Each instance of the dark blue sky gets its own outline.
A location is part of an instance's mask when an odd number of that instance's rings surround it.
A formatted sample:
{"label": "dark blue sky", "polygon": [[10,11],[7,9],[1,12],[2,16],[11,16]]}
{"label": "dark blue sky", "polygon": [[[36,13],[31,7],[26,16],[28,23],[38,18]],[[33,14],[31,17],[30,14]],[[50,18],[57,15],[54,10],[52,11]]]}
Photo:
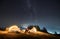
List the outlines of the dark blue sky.
{"label": "dark blue sky", "polygon": [[39,24],[40,27],[43,28],[41,27],[45,27],[49,30],[48,31],[56,32],[54,31],[60,32],[60,1],[58,0],[1,0],[0,3],[0,23],[1,27],[3,25],[10,25],[17,24],[15,25],[20,24]]}

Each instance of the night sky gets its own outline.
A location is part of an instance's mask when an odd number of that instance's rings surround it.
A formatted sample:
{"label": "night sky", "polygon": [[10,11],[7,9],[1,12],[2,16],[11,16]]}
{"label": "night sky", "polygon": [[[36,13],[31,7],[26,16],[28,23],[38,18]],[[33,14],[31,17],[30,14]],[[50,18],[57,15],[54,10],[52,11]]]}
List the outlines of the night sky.
{"label": "night sky", "polygon": [[57,31],[59,34],[60,30],[60,1],[58,0],[0,0],[0,26],[6,25],[4,26],[10,25],[17,24],[15,25],[22,24],[37,24],[41,27],[39,28],[46,27],[49,32],[53,32]]}

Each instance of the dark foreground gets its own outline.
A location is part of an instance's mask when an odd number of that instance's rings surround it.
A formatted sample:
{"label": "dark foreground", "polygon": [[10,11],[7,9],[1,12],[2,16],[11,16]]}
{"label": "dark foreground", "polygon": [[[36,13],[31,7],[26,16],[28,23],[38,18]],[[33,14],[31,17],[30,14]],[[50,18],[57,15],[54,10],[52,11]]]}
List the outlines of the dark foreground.
{"label": "dark foreground", "polygon": [[5,34],[0,34],[0,39],[60,39],[60,37],[52,35],[46,35],[42,34],[44,35],[40,34],[42,35],[38,34],[34,34],[32,33],[28,34],[16,33],[9,33]]}

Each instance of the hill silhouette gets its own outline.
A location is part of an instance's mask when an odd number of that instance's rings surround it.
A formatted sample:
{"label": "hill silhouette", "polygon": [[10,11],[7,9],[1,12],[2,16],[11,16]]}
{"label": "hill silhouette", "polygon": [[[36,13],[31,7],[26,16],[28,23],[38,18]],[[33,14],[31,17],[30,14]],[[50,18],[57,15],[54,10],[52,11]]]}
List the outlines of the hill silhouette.
{"label": "hill silhouette", "polygon": [[60,37],[55,35],[42,32],[32,33],[15,33],[17,32],[8,33],[4,34],[6,33],[1,33],[1,30],[0,32],[0,39],[60,39]]}
{"label": "hill silhouette", "polygon": [[60,39],[60,34],[57,34],[55,31],[55,34],[50,34],[48,33],[46,28],[44,26],[42,30],[39,28],[39,26],[29,26],[28,29],[32,29],[34,27],[37,29],[37,32],[32,32],[34,33],[29,32],[25,33],[17,32],[15,32],[3,33],[6,32],[1,30],[0,33],[0,39]]}

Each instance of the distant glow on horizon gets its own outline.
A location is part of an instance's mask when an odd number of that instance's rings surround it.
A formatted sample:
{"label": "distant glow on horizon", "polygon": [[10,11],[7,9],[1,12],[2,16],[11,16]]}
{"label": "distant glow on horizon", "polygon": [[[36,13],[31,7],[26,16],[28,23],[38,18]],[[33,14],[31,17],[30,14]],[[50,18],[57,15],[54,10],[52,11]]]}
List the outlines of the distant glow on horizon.
{"label": "distant glow on horizon", "polygon": [[27,28],[29,24],[23,24],[21,25],[25,28]]}
{"label": "distant glow on horizon", "polygon": [[49,33],[54,34],[53,32],[49,31],[48,30]]}
{"label": "distant glow on horizon", "polygon": [[57,34],[60,34],[60,32],[57,32]]}

